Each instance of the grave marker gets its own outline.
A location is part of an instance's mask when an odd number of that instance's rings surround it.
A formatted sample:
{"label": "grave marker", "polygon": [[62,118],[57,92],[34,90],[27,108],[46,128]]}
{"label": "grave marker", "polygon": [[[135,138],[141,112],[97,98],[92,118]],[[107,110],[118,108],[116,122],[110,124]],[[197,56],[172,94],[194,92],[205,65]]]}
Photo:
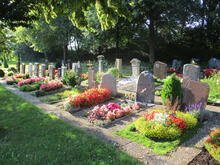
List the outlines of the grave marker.
{"label": "grave marker", "polygon": [[115,96],[117,93],[116,82],[116,78],[112,75],[110,73],[106,73],[102,76],[101,81],[100,88],[104,88],[110,91],[113,96]]}
{"label": "grave marker", "polygon": [[35,63],[34,68],[34,75],[37,77],[39,77],[39,63]]}
{"label": "grave marker", "polygon": [[198,65],[190,64],[185,64],[183,68],[183,78],[187,78],[187,77],[191,79],[192,80],[198,81],[200,76],[200,67]]}
{"label": "grave marker", "polygon": [[135,58],[130,61],[130,62],[132,66],[132,78],[134,79],[138,78],[138,77],[140,73],[140,65],[141,61],[136,58]]}
{"label": "grave marker", "polygon": [[32,63],[29,63],[28,73],[31,78],[33,74],[33,70]]}
{"label": "grave marker", "polygon": [[161,79],[161,80],[166,78],[167,74],[167,64],[159,61],[157,61],[154,63],[154,67],[153,71],[154,69],[154,74],[157,78]]}

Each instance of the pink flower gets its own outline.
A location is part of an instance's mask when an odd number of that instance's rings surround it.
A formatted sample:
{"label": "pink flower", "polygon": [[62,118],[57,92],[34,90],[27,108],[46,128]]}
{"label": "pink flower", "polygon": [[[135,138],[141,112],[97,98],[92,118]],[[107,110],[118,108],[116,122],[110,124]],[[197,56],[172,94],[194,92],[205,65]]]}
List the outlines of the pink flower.
{"label": "pink flower", "polygon": [[135,110],[139,110],[140,109],[139,105],[135,102],[132,106],[133,109]]}
{"label": "pink flower", "polygon": [[125,114],[131,114],[132,112],[132,110],[130,106],[126,106],[124,110],[125,112]]}
{"label": "pink flower", "polygon": [[109,111],[106,116],[107,119],[111,120],[115,120],[116,118],[115,114],[113,112]]}

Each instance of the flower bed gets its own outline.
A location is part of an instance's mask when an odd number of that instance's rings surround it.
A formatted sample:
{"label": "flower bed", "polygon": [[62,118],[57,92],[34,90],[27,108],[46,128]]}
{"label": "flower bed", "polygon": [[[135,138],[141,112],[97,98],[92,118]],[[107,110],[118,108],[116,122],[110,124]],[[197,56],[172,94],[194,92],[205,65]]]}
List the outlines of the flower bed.
{"label": "flower bed", "polygon": [[42,81],[44,81],[48,78],[42,77],[34,77],[32,78],[31,78],[19,81],[18,84],[19,88],[20,87],[24,85],[31,84],[35,82]]}
{"label": "flower bed", "polygon": [[179,146],[179,145],[193,136],[202,125],[202,123],[198,123],[198,119],[191,114],[178,111],[174,113],[168,112],[161,110],[153,110],[148,112],[141,117],[137,120],[123,129],[119,131],[114,133],[115,134],[132,140],[142,144],[148,148],[152,148],[154,152],[161,154],[165,154]]}
{"label": "flower bed", "polygon": [[5,80],[7,85],[11,85],[16,84],[23,79],[21,78],[6,78]]}
{"label": "flower bed", "polygon": [[91,88],[93,89],[89,89],[82,93],[77,95],[78,96],[70,96],[69,99],[70,99],[69,104],[73,107],[79,107],[77,108],[89,106],[96,105],[100,103],[102,103],[108,100],[110,100],[111,96],[111,92],[106,89],[100,88]]}
{"label": "flower bed", "polygon": [[137,104],[133,104],[131,107],[129,104],[121,104],[113,103],[113,102],[108,104],[100,107],[99,105],[95,106],[90,112],[88,112],[87,120],[88,118],[89,122],[93,122],[97,120],[111,120],[111,121],[122,117],[132,113],[133,110],[139,110],[139,106]]}
{"label": "flower bed", "polygon": [[168,68],[167,71],[167,73],[171,73],[170,74],[174,73],[178,73],[178,70],[172,68]]}
{"label": "flower bed", "polygon": [[210,138],[204,143],[205,147],[212,156],[213,157],[219,162],[220,162],[220,129],[218,129],[214,131],[210,134]]}
{"label": "flower bed", "polygon": [[16,73],[14,75],[15,78],[26,78],[28,76],[26,74]]}
{"label": "flower bed", "polygon": [[54,80],[47,82],[41,85],[39,90],[42,91],[46,92],[58,89],[63,87],[63,83],[57,80]]}
{"label": "flower bed", "polygon": [[206,69],[204,72],[204,77],[208,78],[209,77],[214,74],[216,74],[219,70],[220,72],[220,69],[216,68],[218,69]]}

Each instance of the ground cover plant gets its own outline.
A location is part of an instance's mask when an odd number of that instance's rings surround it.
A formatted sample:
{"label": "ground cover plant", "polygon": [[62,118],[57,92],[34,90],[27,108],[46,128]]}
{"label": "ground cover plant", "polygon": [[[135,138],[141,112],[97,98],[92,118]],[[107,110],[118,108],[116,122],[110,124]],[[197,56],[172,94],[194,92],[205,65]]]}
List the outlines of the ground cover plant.
{"label": "ground cover plant", "polygon": [[205,147],[212,156],[213,157],[219,162],[220,162],[220,129],[217,129],[211,133],[209,139],[208,138],[204,144]]}
{"label": "ground cover plant", "polygon": [[167,113],[166,111],[162,110],[154,110],[145,114],[137,120],[129,125],[125,128],[117,132],[114,132],[114,134],[130,139],[144,145],[144,146],[148,148],[152,148],[152,151],[164,155],[170,151],[176,148],[185,141],[191,138],[197,131],[202,125],[202,123],[198,123],[198,119],[191,114],[177,111],[175,113],[171,112]]}
{"label": "ground cover plant", "polygon": [[97,120],[109,120],[111,121],[122,117],[132,113],[133,110],[138,110],[140,109],[138,105],[135,103],[132,105],[126,104],[128,103],[122,103],[120,104],[112,102],[106,105],[102,105],[101,107],[98,105],[94,107],[91,111],[89,111],[87,115],[88,115],[87,118],[89,121],[94,123]]}
{"label": "ground cover plant", "polygon": [[213,75],[209,77],[201,80],[201,82],[204,82],[209,84],[210,88],[209,96],[208,97],[208,101],[213,102],[215,102],[220,101],[220,75],[216,74],[211,74]]}
{"label": "ground cover plant", "polygon": [[106,89],[102,88],[93,88],[86,90],[86,91],[75,96],[71,96],[70,95],[69,100],[64,107],[69,107],[76,108],[87,107],[99,104],[100,103],[102,103],[108,100],[110,100],[111,96],[111,92]]}
{"label": "ground cover plant", "polygon": [[40,86],[45,82],[42,81],[37,81],[31,84],[23,85],[19,87],[18,87],[20,91],[28,92],[32,91],[39,90]]}
{"label": "ground cover plant", "polygon": [[18,86],[21,87],[21,86],[34,83],[34,82],[43,81],[47,80],[47,78],[43,77],[33,77],[31,78],[22,80],[18,82]]}
{"label": "ground cover plant", "polygon": [[[42,111],[35,106],[25,101],[20,97],[8,91],[0,84],[0,98],[1,102],[0,111],[0,122],[1,128],[8,132],[0,140],[1,145],[0,156],[0,164],[73,164],[136,164],[141,164],[135,159],[115,148],[110,146],[94,137],[85,133],[85,132],[70,125],[56,118],[55,116],[43,113]],[[107,152],[109,156],[105,156]]]}

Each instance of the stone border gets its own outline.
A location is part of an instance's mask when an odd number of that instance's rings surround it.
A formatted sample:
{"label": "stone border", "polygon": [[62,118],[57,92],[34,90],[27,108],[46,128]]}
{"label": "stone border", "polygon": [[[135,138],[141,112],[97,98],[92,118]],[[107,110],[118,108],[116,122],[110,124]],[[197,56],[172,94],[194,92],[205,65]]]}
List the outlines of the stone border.
{"label": "stone border", "polygon": [[[218,108],[217,112],[209,122],[206,122],[205,126],[199,130],[197,134],[191,139],[180,146],[174,151],[170,152],[168,156],[162,156],[155,153],[151,152],[151,149],[146,148],[140,144],[118,136],[113,135],[112,132],[119,130],[126,127],[126,125],[136,120],[138,116],[130,116],[126,118],[126,121],[118,121],[114,123],[118,125],[107,129],[96,126],[89,124],[82,119],[73,116],[68,112],[62,110],[55,106],[40,102],[39,98],[32,96],[28,93],[24,93],[13,87],[6,84],[4,81],[0,80],[0,83],[7,89],[15,94],[20,96],[30,103],[35,105],[45,112],[54,115],[60,119],[65,121],[69,124],[84,130],[88,133],[93,135],[105,142],[109,144],[113,145],[126,152],[132,156],[136,158],[145,164],[160,165],[168,164],[171,165],[184,165],[190,162],[195,156],[199,154],[203,146],[203,142],[207,139],[210,132],[215,129],[220,125],[220,116]],[[153,108],[161,108],[161,105],[157,105]]]}

